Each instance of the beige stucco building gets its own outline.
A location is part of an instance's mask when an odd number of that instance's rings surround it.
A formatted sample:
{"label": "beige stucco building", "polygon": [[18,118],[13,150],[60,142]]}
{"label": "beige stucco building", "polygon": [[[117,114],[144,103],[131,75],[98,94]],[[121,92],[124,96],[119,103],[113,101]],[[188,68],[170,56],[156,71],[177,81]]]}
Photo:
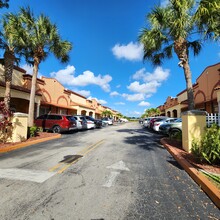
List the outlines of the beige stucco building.
{"label": "beige stucco building", "polygon": [[[217,100],[217,92],[220,85],[220,63],[219,63],[206,67],[204,70],[197,79],[195,84],[193,86],[194,93],[195,109],[201,110],[205,111],[209,113],[218,113],[219,111],[219,104],[220,104]],[[174,98],[168,97],[164,105],[162,105],[158,107],[160,110],[162,115],[165,115],[171,117],[181,117],[181,113],[188,110],[187,90],[183,90]]]}
{"label": "beige stucco building", "polygon": [[[35,117],[49,112],[53,113],[66,114],[70,114],[87,115],[91,116],[95,118],[102,118],[102,112],[107,109],[99,103],[95,98],[90,100],[83,96],[73,91],[66,89],[59,81],[55,79],[42,76],[41,79],[37,79],[36,95],[35,100]],[[16,112],[28,113],[28,109],[30,96],[30,92],[32,76],[26,73],[24,69],[18,67],[14,67],[12,80],[11,93],[11,109]],[[5,88],[4,77],[4,66],[0,64],[0,101],[4,99]],[[111,110],[112,113],[116,119],[117,111]]]}

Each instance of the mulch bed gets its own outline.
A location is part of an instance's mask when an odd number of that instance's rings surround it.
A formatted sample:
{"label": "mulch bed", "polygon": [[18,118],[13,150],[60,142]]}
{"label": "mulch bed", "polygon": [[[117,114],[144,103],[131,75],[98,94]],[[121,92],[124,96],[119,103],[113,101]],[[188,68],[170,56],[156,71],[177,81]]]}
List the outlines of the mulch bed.
{"label": "mulch bed", "polygon": [[0,148],[4,148],[14,146],[21,143],[29,142],[40,139],[50,137],[58,135],[55,133],[42,132],[38,132],[36,137],[31,137],[29,138],[25,141],[13,143],[1,143],[0,141]]}
{"label": "mulch bed", "polygon": [[217,173],[215,174],[220,174],[220,165],[211,165],[205,162],[202,162],[195,158],[193,154],[189,153],[188,153],[182,149],[182,145],[181,141],[173,140],[166,138],[165,140],[167,144],[172,145],[170,146],[175,147],[179,154],[191,164],[195,167],[195,168],[204,170],[208,172]]}

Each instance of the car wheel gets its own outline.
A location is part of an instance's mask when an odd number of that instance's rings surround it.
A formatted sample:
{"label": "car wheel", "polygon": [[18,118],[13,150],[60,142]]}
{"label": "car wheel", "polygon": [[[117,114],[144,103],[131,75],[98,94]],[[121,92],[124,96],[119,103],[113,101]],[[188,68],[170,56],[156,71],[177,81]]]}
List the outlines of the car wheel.
{"label": "car wheel", "polygon": [[57,125],[53,127],[52,132],[55,133],[60,133],[61,131],[61,130],[60,126]]}
{"label": "car wheel", "polygon": [[181,131],[177,129],[171,129],[169,133],[170,138],[174,138],[177,134],[178,133]]}

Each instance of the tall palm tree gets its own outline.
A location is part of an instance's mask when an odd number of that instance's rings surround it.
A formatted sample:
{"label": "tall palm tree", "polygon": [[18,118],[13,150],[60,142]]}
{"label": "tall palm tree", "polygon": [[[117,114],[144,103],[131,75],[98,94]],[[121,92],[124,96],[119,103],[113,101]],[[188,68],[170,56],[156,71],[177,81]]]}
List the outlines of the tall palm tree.
{"label": "tall palm tree", "polygon": [[1,42],[0,47],[4,49],[5,50],[4,55],[4,66],[5,86],[5,92],[4,101],[6,109],[9,110],[10,108],[11,90],[11,86],[13,70],[15,61],[16,61],[15,54],[20,52],[23,49],[21,49],[25,44],[25,42],[22,33],[22,28],[20,25],[18,17],[16,14],[9,13],[4,15],[2,19],[3,29],[1,35]]}
{"label": "tall palm tree", "polygon": [[[169,59],[173,57],[173,53],[176,53],[179,60],[178,65],[183,68],[185,77],[188,99],[188,106],[189,110],[194,109],[194,100],[192,80],[189,62],[189,52],[191,49],[195,57],[200,53],[202,46],[202,39],[204,39],[204,34],[206,34],[203,27],[207,24],[207,27],[210,27],[217,22],[211,20],[208,25],[207,13],[204,12],[204,8],[215,11],[219,10],[219,0],[202,0],[200,4],[196,5],[196,0],[169,0],[169,4],[165,7],[156,6],[147,16],[149,23],[149,27],[142,29],[138,40],[144,45],[144,60],[150,60],[155,65],[161,65],[165,58]],[[210,28],[208,33],[216,33],[218,29],[214,28]],[[219,13],[214,15],[220,20],[219,19]],[[205,3],[209,2],[208,7]]]}
{"label": "tall palm tree", "polygon": [[68,41],[62,40],[58,32],[57,26],[51,23],[50,19],[46,16],[42,14],[37,17],[36,18],[28,6],[27,8],[20,8],[20,17],[22,24],[26,31],[26,46],[23,50],[26,58],[26,61],[33,65],[33,74],[32,79],[30,99],[29,108],[29,113],[28,125],[33,127],[34,117],[34,112],[35,98],[36,86],[38,71],[40,63],[46,59],[50,53],[55,54],[53,55],[63,63],[68,62],[69,58],[68,54],[72,48],[72,44]]}

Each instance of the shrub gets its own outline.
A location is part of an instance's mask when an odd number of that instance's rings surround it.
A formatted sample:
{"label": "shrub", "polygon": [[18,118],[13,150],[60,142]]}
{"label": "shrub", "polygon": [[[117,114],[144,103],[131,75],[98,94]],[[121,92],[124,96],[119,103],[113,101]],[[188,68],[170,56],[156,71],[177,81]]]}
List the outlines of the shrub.
{"label": "shrub", "polygon": [[13,126],[12,124],[13,112],[7,109],[4,102],[2,100],[0,103],[0,132],[1,142],[5,143],[11,136],[12,138],[12,132]]}
{"label": "shrub", "polygon": [[34,126],[28,128],[28,135],[29,137],[33,137],[37,136],[37,132],[39,132],[43,131],[43,129],[39,127],[38,128],[35,124]]}
{"label": "shrub", "polygon": [[220,129],[216,124],[212,124],[211,127],[206,129],[205,133],[201,139],[200,141],[196,140],[193,141],[192,146],[192,153],[202,161],[204,161],[204,160],[211,164],[220,164]]}

